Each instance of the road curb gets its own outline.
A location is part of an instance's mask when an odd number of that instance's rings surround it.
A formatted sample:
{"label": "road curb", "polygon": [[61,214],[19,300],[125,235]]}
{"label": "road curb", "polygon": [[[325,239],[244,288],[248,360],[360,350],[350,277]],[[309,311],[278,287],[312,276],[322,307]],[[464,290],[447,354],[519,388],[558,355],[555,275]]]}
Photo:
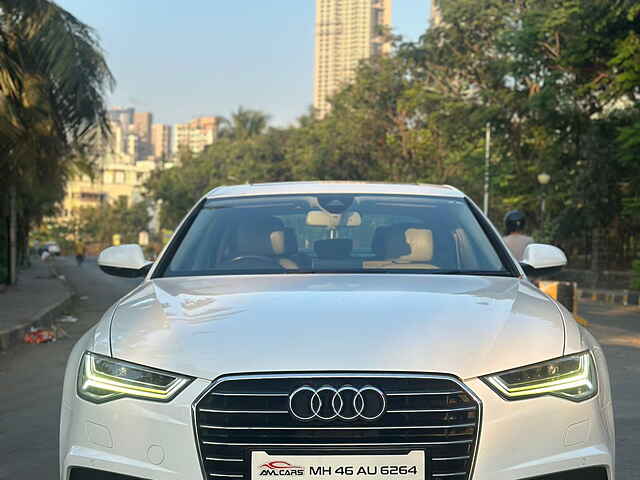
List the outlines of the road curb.
{"label": "road curb", "polygon": [[4,352],[17,344],[22,343],[26,332],[33,327],[51,327],[55,319],[57,318],[69,308],[75,296],[75,294],[67,282],[60,278],[56,271],[57,278],[66,286],[67,290],[65,297],[55,303],[44,308],[24,323],[15,326],[8,329],[0,330],[0,352]]}
{"label": "road curb", "polygon": [[581,300],[588,300],[600,303],[611,304],[615,304],[625,306],[640,306],[640,292],[632,290],[610,290],[600,289],[578,288],[578,298]]}

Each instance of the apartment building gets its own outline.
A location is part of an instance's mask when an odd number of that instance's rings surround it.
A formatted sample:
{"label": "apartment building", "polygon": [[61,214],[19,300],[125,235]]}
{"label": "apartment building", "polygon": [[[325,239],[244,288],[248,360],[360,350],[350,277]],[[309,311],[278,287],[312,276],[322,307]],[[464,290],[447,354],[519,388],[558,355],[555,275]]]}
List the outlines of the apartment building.
{"label": "apartment building", "polygon": [[129,206],[143,199],[144,184],[154,170],[161,168],[170,168],[174,165],[171,158],[173,148],[182,146],[197,154],[216,140],[218,121],[217,117],[199,117],[185,124],[177,125],[175,129],[168,125],[153,124],[153,115],[149,112],[136,113],[133,108],[119,108],[108,111],[111,135],[99,143],[100,153],[94,178],[79,173],[68,181],[66,188],[66,194],[61,206],[62,213],[57,219],[63,221],[68,220],[75,216],[80,209],[87,207],[97,207],[103,204],[110,204],[123,199]]}
{"label": "apartment building", "polygon": [[353,80],[359,62],[374,55],[389,52],[390,45],[380,33],[382,27],[391,27],[392,0],[316,0],[315,55],[314,96],[314,106],[320,119],[330,111],[328,99],[346,84]]}
{"label": "apartment building", "polygon": [[211,145],[217,139],[218,123],[217,117],[198,117],[187,123],[174,125],[172,152],[177,153],[183,149],[196,153],[202,152],[207,145]]}
{"label": "apartment building", "polygon": [[147,143],[151,144],[151,133],[153,121],[153,117],[152,113],[148,112],[135,112],[133,116],[132,131],[139,137],[141,141]]}
{"label": "apartment building", "polygon": [[107,112],[108,119],[112,122],[119,123],[124,126],[127,126],[133,123],[135,108],[128,108],[114,107]]}
{"label": "apartment building", "polygon": [[171,152],[172,129],[171,126],[162,124],[153,124],[151,130],[151,142],[153,149],[153,155],[157,158],[162,159],[166,159],[170,156]]}
{"label": "apartment building", "polygon": [[77,174],[67,184],[66,193],[62,205],[62,213],[57,219],[62,220],[67,220],[76,215],[82,207],[97,207],[103,204],[110,204],[122,198],[129,206],[142,200],[143,187],[145,182],[157,167],[156,162],[151,160],[137,161],[134,155],[122,153],[107,152],[100,157],[94,179],[85,174]]}

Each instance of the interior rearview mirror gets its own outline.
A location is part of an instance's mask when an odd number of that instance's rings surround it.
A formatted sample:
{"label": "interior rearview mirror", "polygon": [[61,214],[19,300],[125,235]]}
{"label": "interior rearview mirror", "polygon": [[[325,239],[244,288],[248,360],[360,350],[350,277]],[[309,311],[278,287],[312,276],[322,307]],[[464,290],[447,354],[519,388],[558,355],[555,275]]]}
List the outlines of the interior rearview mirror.
{"label": "interior rearview mirror", "polygon": [[521,264],[523,268],[528,275],[540,275],[552,273],[567,265],[567,258],[564,252],[555,246],[543,244],[531,244],[526,247]]}
{"label": "interior rearview mirror", "polygon": [[110,275],[131,278],[142,277],[146,275],[154,263],[145,259],[143,251],[140,245],[134,244],[123,245],[110,247],[101,252],[98,259],[98,264],[102,271]]}

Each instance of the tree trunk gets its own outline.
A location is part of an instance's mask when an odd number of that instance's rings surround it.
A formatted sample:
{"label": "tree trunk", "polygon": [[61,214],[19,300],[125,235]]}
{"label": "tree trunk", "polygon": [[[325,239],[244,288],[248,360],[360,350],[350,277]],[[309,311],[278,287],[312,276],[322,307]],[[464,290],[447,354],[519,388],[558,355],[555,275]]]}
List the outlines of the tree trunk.
{"label": "tree trunk", "polygon": [[16,284],[17,280],[17,213],[16,190],[15,185],[10,185],[9,188],[9,284],[12,285]]}
{"label": "tree trunk", "polygon": [[31,267],[32,266],[31,259],[32,261],[29,242],[30,238],[30,232],[31,228],[30,223],[27,229],[27,231],[25,240],[25,244],[27,255],[27,267]]}
{"label": "tree trunk", "polygon": [[19,264],[23,267],[27,268],[31,266],[30,259],[29,240],[30,226],[30,222],[27,216],[23,216],[22,221],[23,219],[22,227],[20,233],[20,243],[19,241],[20,249],[20,262]]}
{"label": "tree trunk", "polygon": [[600,228],[596,226],[597,227],[593,227],[592,236],[591,268],[593,274],[592,278],[594,283],[593,287],[597,286],[599,274],[600,266]]}

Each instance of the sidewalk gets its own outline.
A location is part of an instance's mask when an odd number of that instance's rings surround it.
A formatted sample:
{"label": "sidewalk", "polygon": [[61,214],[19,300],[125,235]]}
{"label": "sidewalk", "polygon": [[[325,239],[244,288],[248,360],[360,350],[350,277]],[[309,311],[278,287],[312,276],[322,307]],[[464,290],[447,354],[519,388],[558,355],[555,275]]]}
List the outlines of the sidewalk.
{"label": "sidewalk", "polygon": [[[48,326],[71,303],[72,293],[62,280],[52,275],[48,266],[37,258],[32,256],[32,267],[19,272],[17,285],[9,287],[4,293],[0,293],[0,351],[6,350],[13,345],[22,341],[25,332],[32,326]],[[55,259],[52,264],[55,272]]]}

